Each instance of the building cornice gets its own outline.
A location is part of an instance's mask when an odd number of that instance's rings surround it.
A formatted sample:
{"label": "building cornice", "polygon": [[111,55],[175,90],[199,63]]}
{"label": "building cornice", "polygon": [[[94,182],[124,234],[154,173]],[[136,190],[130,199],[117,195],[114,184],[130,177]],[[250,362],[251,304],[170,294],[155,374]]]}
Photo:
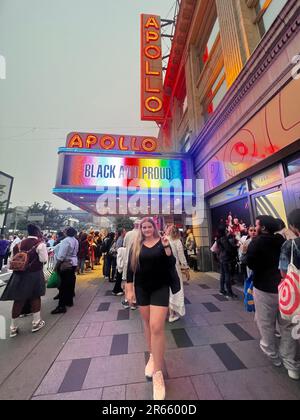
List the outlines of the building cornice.
{"label": "building cornice", "polygon": [[178,74],[180,71],[182,64],[182,60],[186,46],[187,41],[197,1],[198,0],[182,0],[181,3],[174,36],[164,83],[164,97],[165,119],[167,121],[170,108],[170,103],[178,78]]}

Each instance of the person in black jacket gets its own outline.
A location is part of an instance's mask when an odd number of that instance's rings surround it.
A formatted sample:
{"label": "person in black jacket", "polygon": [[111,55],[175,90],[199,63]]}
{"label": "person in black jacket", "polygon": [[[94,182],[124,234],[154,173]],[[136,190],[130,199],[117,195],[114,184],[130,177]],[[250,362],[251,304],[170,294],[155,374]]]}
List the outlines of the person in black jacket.
{"label": "person in black jacket", "polygon": [[[279,260],[282,246],[285,241],[283,237],[275,233],[278,229],[277,220],[270,216],[258,216],[256,222],[256,227],[257,237],[253,239],[248,248],[246,259],[248,267],[253,270],[254,294],[254,298],[256,310],[256,321],[261,337],[260,346],[262,350],[270,359],[275,366],[280,367],[283,361],[284,365],[287,369],[290,377],[294,380],[300,366],[296,361],[297,345],[296,341],[292,337],[292,331],[293,325],[288,321],[283,320],[279,311],[278,288],[281,281],[281,275],[279,269]],[[280,343],[280,348],[278,348],[277,341],[275,336],[276,330],[276,321],[280,329],[281,338]]]}
{"label": "person in black jacket", "polygon": [[236,261],[237,257],[237,248],[236,241],[234,236],[227,233],[226,225],[221,225],[218,229],[218,236],[217,243],[218,253],[218,257],[220,264],[221,271],[220,286],[220,294],[221,294],[229,298],[237,298],[237,295],[233,293],[232,286],[232,264]]}

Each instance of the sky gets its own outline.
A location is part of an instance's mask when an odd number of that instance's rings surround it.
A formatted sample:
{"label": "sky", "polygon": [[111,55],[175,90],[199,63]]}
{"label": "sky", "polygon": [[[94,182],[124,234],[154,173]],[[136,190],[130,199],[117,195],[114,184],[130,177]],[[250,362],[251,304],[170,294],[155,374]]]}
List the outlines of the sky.
{"label": "sky", "polygon": [[171,18],[175,0],[0,0],[0,54],[6,58],[6,80],[0,80],[0,170],[14,177],[11,206],[25,206],[37,202],[50,201],[58,210],[73,206],[52,194],[52,189],[55,185],[57,166],[57,149],[65,144],[66,135],[72,131],[156,136],[158,132],[156,123],[140,121],[140,13],[158,14],[163,18]]}

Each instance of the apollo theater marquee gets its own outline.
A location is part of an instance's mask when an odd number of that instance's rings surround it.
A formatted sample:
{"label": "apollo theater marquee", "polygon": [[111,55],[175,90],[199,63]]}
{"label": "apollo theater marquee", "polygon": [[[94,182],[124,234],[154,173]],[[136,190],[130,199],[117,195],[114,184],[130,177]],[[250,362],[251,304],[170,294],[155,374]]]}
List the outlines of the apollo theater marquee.
{"label": "apollo theater marquee", "polygon": [[[126,188],[134,182],[135,188],[130,189],[129,196],[138,191],[148,196],[149,200],[161,199],[165,183],[179,180],[190,179],[192,165],[186,155],[166,153],[161,149],[158,139],[151,136],[140,136],[121,134],[72,132],[67,136],[66,145],[58,150],[59,160],[56,184],[53,193],[87,211],[97,214],[97,198],[112,188],[116,190],[117,200],[121,200],[122,194]],[[141,121],[162,122],[164,115],[162,61],[161,32],[161,21],[159,16],[142,14],[141,19]],[[173,195],[181,198],[186,195],[191,195],[191,191],[177,193],[173,191]],[[115,214],[124,214],[124,207],[121,213],[118,209]],[[155,186],[151,193],[146,189]],[[161,209],[155,213],[160,214]]]}

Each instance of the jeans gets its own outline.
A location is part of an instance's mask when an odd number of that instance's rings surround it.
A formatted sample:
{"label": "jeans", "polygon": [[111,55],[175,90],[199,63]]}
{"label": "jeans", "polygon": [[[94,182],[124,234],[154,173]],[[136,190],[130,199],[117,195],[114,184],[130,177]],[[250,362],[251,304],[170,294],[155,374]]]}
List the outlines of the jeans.
{"label": "jeans", "polygon": [[113,280],[115,276],[116,270],[116,258],[106,254],[105,259],[104,276],[109,278],[109,280]]}
{"label": "jeans", "polygon": [[[278,294],[267,293],[254,288],[254,296],[256,311],[255,319],[261,336],[260,346],[263,352],[268,356],[270,360],[276,362],[281,358],[286,369],[298,372],[300,372],[300,363],[296,361],[297,353],[299,342],[293,339],[292,334],[293,324],[289,321],[282,319],[279,310],[279,303]],[[275,336],[276,328],[276,324],[278,324],[281,336],[280,342],[279,346]]]}
{"label": "jeans", "polygon": [[231,263],[229,262],[221,262],[221,267],[220,290],[223,291],[227,292],[230,296],[233,293],[231,283]]}
{"label": "jeans", "polygon": [[78,263],[78,273],[80,272],[82,274],[84,273],[85,259],[86,258],[79,258]]}
{"label": "jeans", "polygon": [[0,259],[0,271],[1,271],[5,257],[4,255],[2,256],[1,254]]}

